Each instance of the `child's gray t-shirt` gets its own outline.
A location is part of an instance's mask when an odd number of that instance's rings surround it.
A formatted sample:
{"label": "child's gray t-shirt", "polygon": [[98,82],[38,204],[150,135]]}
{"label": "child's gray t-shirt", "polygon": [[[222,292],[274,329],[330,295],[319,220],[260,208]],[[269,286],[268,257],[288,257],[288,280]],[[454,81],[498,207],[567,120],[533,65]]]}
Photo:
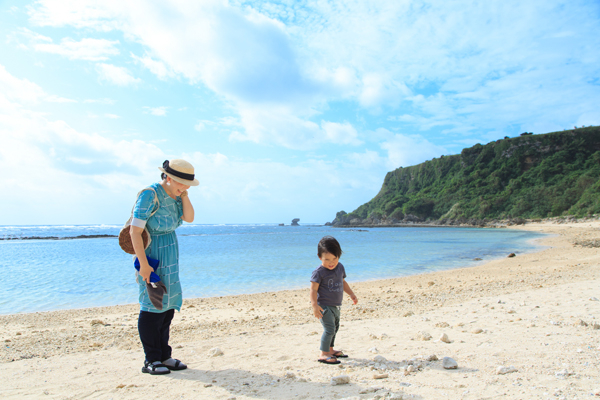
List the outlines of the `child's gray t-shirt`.
{"label": "child's gray t-shirt", "polygon": [[320,265],[317,269],[313,271],[310,281],[320,284],[317,293],[317,304],[320,306],[341,306],[343,298],[343,281],[346,277],[344,266],[340,262],[332,271]]}

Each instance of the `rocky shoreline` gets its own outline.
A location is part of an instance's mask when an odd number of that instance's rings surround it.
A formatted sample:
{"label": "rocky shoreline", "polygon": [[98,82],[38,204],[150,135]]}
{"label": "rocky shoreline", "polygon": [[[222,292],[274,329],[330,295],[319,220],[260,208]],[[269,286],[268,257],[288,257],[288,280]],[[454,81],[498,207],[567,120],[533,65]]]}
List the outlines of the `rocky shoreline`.
{"label": "rocky shoreline", "polygon": [[541,219],[532,219],[516,218],[484,220],[474,219],[454,219],[424,220],[414,216],[407,215],[408,218],[400,221],[383,219],[379,220],[373,220],[369,218],[362,220],[355,218],[349,220],[337,217],[332,222],[328,222],[324,225],[339,228],[378,228],[401,227],[468,227],[491,228],[505,228],[509,226],[522,225],[536,223],[550,223],[554,224],[581,223],[591,222],[600,220],[600,215],[595,214],[585,217],[568,216],[558,217],[553,217]]}

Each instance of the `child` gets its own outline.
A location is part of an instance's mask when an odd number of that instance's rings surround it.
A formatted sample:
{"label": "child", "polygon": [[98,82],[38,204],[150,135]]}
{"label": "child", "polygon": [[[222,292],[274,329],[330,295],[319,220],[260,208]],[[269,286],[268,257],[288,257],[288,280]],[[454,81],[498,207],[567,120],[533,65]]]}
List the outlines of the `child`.
{"label": "child", "polygon": [[317,361],[328,364],[337,364],[341,362],[336,358],[349,357],[341,351],[333,350],[335,337],[340,325],[340,310],[343,298],[343,292],[348,293],[355,304],[359,301],[345,280],[346,275],[344,267],[339,261],[342,251],[338,241],[330,236],[324,236],[318,244],[318,255],[322,265],[312,272],[311,280],[310,298],[315,317],[321,320],[324,330],[321,340],[321,355]]}

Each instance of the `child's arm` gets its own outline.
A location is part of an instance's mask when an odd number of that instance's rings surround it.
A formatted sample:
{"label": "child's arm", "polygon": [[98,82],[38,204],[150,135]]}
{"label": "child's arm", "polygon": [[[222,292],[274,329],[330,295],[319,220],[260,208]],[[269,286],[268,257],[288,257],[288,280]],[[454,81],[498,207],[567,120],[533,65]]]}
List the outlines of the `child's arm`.
{"label": "child's arm", "polygon": [[313,282],[311,282],[310,293],[310,299],[313,309],[314,316],[319,319],[323,318],[322,317],[322,313],[323,309],[317,304],[317,294],[319,286],[319,283]]}
{"label": "child's arm", "polygon": [[344,280],[343,283],[343,291],[350,295],[351,300],[352,298],[353,304],[357,304],[358,300],[358,299],[350,287],[348,283]]}

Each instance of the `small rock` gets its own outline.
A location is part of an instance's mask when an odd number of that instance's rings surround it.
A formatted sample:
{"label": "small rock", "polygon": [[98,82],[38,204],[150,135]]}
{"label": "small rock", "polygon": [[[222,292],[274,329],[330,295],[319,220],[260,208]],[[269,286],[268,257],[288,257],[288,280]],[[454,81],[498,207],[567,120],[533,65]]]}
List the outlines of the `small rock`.
{"label": "small rock", "polygon": [[95,319],[90,322],[90,325],[94,326],[97,325],[104,325],[104,322],[101,320]]}
{"label": "small rock", "polygon": [[472,333],[474,334],[478,334],[483,332],[484,331],[480,328],[477,328],[473,330]]}
{"label": "small rock", "polygon": [[599,299],[595,297],[590,297],[589,300],[592,301],[599,301]]}
{"label": "small rock", "polygon": [[436,282],[430,281],[428,282],[428,286],[432,286],[436,284],[434,283]]}
{"label": "small rock", "polygon": [[591,325],[593,329],[597,330],[600,329],[600,324],[596,323],[594,323]]}
{"label": "small rock", "polygon": [[373,375],[373,379],[383,379],[388,378],[388,374],[384,374],[386,373],[382,374],[377,374]]}
{"label": "small rock", "polygon": [[417,339],[423,341],[429,341],[432,337],[428,332],[422,331],[417,333]]}
{"label": "small rock", "polygon": [[210,349],[208,353],[209,357],[215,357],[224,355],[223,351],[217,347]]}
{"label": "small rock", "polygon": [[359,393],[360,394],[364,394],[373,393],[384,389],[381,387],[368,387],[370,388],[365,388],[360,390]]}
{"label": "small rock", "polygon": [[331,380],[331,384],[332,386],[345,384],[349,384],[350,382],[350,377],[347,375],[339,375],[341,376],[332,377]]}
{"label": "small rock", "polygon": [[566,378],[574,374],[574,373],[567,371],[569,370],[564,369],[555,373],[555,376],[559,378]]}
{"label": "small rock", "polygon": [[457,362],[453,359],[449,357],[444,357],[442,360],[442,365],[444,369],[456,369],[459,367],[458,366]]}
{"label": "small rock", "polygon": [[384,357],[380,355],[376,355],[373,360],[377,363],[383,363],[387,362],[387,359]]}
{"label": "small rock", "polygon": [[582,326],[587,327],[588,325],[589,324],[584,321],[580,319],[573,325],[578,326]]}
{"label": "small rock", "polygon": [[439,322],[434,325],[439,328],[444,328],[449,326],[450,325],[446,322]]}
{"label": "small rock", "polygon": [[372,353],[377,353],[379,352],[377,348],[375,347],[373,347],[367,350]]}
{"label": "small rock", "polygon": [[407,372],[412,373],[417,371],[417,367],[416,367],[413,365],[408,365],[406,369]]}
{"label": "small rock", "polygon": [[406,312],[403,315],[403,317],[408,317],[414,315],[414,312],[410,311]]}
{"label": "small rock", "polygon": [[499,366],[496,370],[496,374],[501,375],[502,375],[519,371],[513,366],[507,367],[503,366]]}
{"label": "small rock", "polygon": [[289,379],[295,379],[296,377],[296,375],[292,372],[286,372],[286,375],[285,373],[284,378]]}
{"label": "small rock", "polygon": [[425,358],[425,361],[437,361],[438,359],[437,355],[433,354]]}
{"label": "small rock", "polygon": [[451,343],[451,342],[446,333],[442,333],[439,339],[439,341],[446,343]]}
{"label": "small rock", "polygon": [[511,258],[516,256],[516,254],[515,253],[511,253],[506,257]]}

